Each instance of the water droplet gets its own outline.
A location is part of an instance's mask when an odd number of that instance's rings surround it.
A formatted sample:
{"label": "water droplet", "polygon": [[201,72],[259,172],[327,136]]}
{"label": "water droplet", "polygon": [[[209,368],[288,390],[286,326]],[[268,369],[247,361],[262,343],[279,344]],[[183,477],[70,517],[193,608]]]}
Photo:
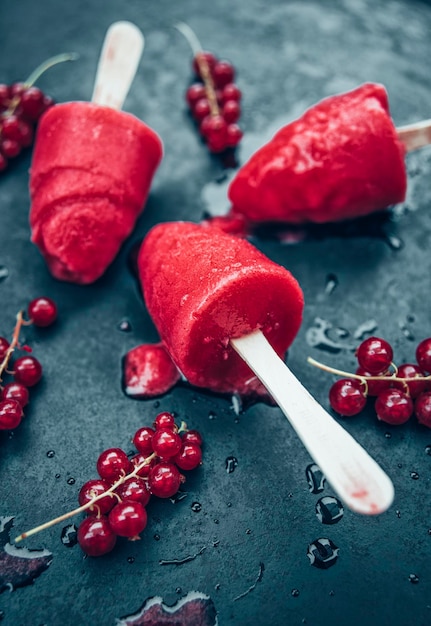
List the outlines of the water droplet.
{"label": "water droplet", "polygon": [[334,565],[338,558],[339,549],[329,538],[319,538],[314,541],[308,546],[307,553],[311,565],[321,569],[326,569]]}
{"label": "water droplet", "polygon": [[55,473],[55,479],[57,479],[57,481],[60,477],[61,479],[61,474],[57,473],[56,475]]}
{"label": "water droplet", "polygon": [[229,508],[233,505],[232,504],[231,502],[228,502],[226,506]]}
{"label": "water droplet", "polygon": [[215,524],[219,524],[219,519],[215,519],[213,520]]}
{"label": "water droplet", "polygon": [[70,485],[74,485],[76,481],[76,479],[72,477],[71,477],[67,479],[67,484]]}
{"label": "water droplet", "polygon": [[411,473],[410,471],[410,476],[413,480],[417,480],[419,479],[419,475],[416,471],[412,471]]}
{"label": "water droplet", "polygon": [[189,562],[195,559],[199,556],[205,551],[206,547],[207,546],[203,546],[198,552],[192,555],[188,555],[182,558],[166,559],[160,559],[159,562],[160,565],[181,565],[185,563]]}
{"label": "water droplet", "polygon": [[398,237],[392,234],[385,233],[385,235],[384,239],[391,249],[398,251],[402,249],[404,245],[403,241]]}
{"label": "water droplet", "polygon": [[160,535],[156,533],[156,534],[153,535],[154,540],[159,541],[161,537],[160,536]]}
{"label": "water droplet", "polygon": [[238,462],[237,458],[233,456],[230,456],[226,458],[225,463],[225,467],[228,474],[233,473],[235,470],[238,464]]}
{"label": "water droplet", "polygon": [[294,597],[298,597],[300,594],[299,590],[295,588],[291,590],[291,595]]}
{"label": "water droplet", "polygon": [[178,594],[182,594],[182,589],[181,587],[177,587],[175,590],[176,593]]}
{"label": "water droplet", "polygon": [[397,518],[401,518],[401,512],[400,510],[396,510],[396,514]]}
{"label": "water droplet", "polygon": [[153,407],[157,409],[158,408],[160,407],[160,401],[156,400],[153,404]]}
{"label": "water droplet", "polygon": [[309,487],[310,492],[314,494],[320,493],[324,490],[325,486],[325,477],[320,469],[317,464],[314,463],[307,466],[306,471],[306,476]]}
{"label": "water droplet", "polygon": [[[126,616],[121,619],[121,623],[126,624],[192,624],[217,624],[217,612],[214,604],[211,598],[207,595],[198,591],[190,591],[183,597],[179,598],[175,604],[167,606],[163,601],[162,597],[153,595],[147,598],[143,606],[135,614]],[[120,619],[116,621],[120,624]]]}
{"label": "water droplet", "polygon": [[334,596],[335,594],[336,593],[332,590],[330,590],[329,594],[330,596]]}
{"label": "water droplet", "polygon": [[135,557],[129,556],[128,558],[127,556],[127,561],[129,564],[133,564],[135,561]]}
{"label": "water droplet", "polygon": [[415,574],[410,574],[409,577],[409,581],[414,584],[420,583],[419,582],[419,577]]}
{"label": "water droplet", "polygon": [[398,468],[402,468],[404,466],[400,463],[397,464]]}
{"label": "water droplet", "polygon": [[356,347],[346,343],[346,344],[331,338],[328,334],[331,332],[336,335],[338,334],[338,339],[346,337],[346,333],[345,329],[334,329],[334,326],[329,322],[318,317],[314,321],[314,326],[310,327],[306,332],[306,342],[313,348],[321,349],[333,353],[337,353],[343,350],[352,350]]}
{"label": "water droplet", "polygon": [[187,497],[188,495],[188,493],[180,490],[175,494],[170,498],[169,498],[172,503],[175,504],[181,501]]}
{"label": "water droplet", "polygon": [[9,273],[9,271],[5,266],[1,265],[0,266],[0,282],[4,280],[8,277]]}
{"label": "water droplet", "polygon": [[220,541],[218,538],[217,540],[213,540],[213,547],[218,547],[220,545]]}
{"label": "water droplet", "polygon": [[329,273],[326,278],[325,293],[328,295],[332,294],[338,285],[338,280],[335,274],[331,273]]}
{"label": "water droplet", "polygon": [[49,458],[53,458],[55,455],[55,451],[53,450],[49,450],[48,452],[47,450],[46,456]]}
{"label": "water droplet", "polygon": [[202,505],[198,502],[193,502],[191,506],[192,511],[195,512],[200,512],[202,508]]}
{"label": "water droplet", "polygon": [[208,417],[211,421],[212,420],[216,419],[217,416],[215,412],[211,411],[208,413]]}
{"label": "water droplet", "polygon": [[252,530],[250,529],[246,529],[245,533],[249,535],[252,534]]}
{"label": "water droplet", "polygon": [[426,454],[431,456],[431,445],[427,445],[425,448],[425,452]]}
{"label": "water droplet", "polygon": [[336,523],[340,521],[344,514],[344,510],[341,502],[337,498],[330,496],[327,496],[320,498],[316,504],[316,514],[320,522],[324,524],[331,525]]}
{"label": "water droplet", "polygon": [[410,329],[405,322],[401,321],[400,323],[399,321],[399,327],[402,332],[406,338],[410,341],[414,341],[415,337]]}
{"label": "water droplet", "polygon": [[77,544],[77,527],[73,524],[65,526],[62,530],[61,535],[61,541],[63,545],[70,548]]}
{"label": "water droplet", "polygon": [[2,621],[4,619],[5,615],[4,611],[0,610],[0,621]]}
{"label": "water droplet", "polygon": [[385,434],[385,438],[389,439],[393,436],[392,435],[390,432],[386,432]]}
{"label": "water droplet", "polygon": [[357,327],[353,334],[354,338],[358,340],[362,340],[367,334],[371,334],[377,330],[378,326],[377,322],[372,319],[364,322]]}
{"label": "water droplet", "polygon": [[120,321],[117,327],[120,331],[125,332],[130,332],[132,331],[132,327],[130,321],[126,319],[124,319]]}
{"label": "water droplet", "polygon": [[431,528],[429,529],[428,530],[428,534],[431,535]]}
{"label": "water droplet", "polygon": [[220,583],[217,583],[215,586],[215,590],[218,590],[216,591],[220,590]]}

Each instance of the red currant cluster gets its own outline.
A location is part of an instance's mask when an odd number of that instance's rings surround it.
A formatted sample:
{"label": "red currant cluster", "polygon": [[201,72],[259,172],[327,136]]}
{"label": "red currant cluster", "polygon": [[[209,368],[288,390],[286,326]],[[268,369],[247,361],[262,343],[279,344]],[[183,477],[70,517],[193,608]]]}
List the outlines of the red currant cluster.
{"label": "red currant cluster", "polygon": [[201,134],[206,141],[210,152],[219,153],[228,148],[237,146],[244,134],[236,123],[240,117],[241,109],[240,105],[241,91],[233,81],[235,72],[233,67],[229,62],[217,59],[213,53],[200,51],[193,58],[193,69],[200,82],[193,83],[187,90],[186,99]]}
{"label": "red currant cluster", "polygon": [[152,494],[164,499],[174,496],[185,479],[180,470],[193,470],[201,463],[202,457],[201,447],[203,439],[196,430],[187,430],[185,424],[178,428],[171,413],[164,412],[157,415],[153,427],[142,427],[134,434],[133,441],[138,453],[130,459],[121,448],[110,448],[101,453],[97,461],[98,478],[90,480],[83,485],[79,494],[80,510],[84,510],[89,514],[81,523],[78,530],[78,541],[83,551],[89,556],[99,556],[110,552],[114,547],[118,536],[125,537],[131,540],[139,539],[139,534],[145,529],[147,522],[146,506]]}
{"label": "red currant cluster", "polygon": [[[31,353],[31,347],[19,345],[19,337],[22,326],[33,323],[35,326],[44,327],[51,325],[57,317],[57,307],[51,299],[44,297],[39,297],[30,302],[28,309],[28,315],[29,321],[25,322],[22,311],[18,312],[16,325],[10,343],[5,337],[0,337],[0,430],[11,430],[17,427],[20,423],[24,414],[23,410],[29,400],[29,388],[37,384],[42,376],[42,366],[34,356],[24,355],[12,362],[12,355],[17,348]],[[12,377],[12,381],[3,386],[3,373]],[[13,370],[8,369],[12,364]]]}
{"label": "red currant cluster", "polygon": [[326,371],[349,376],[339,380],[331,386],[329,400],[332,408],[341,415],[350,416],[358,414],[365,407],[367,396],[376,397],[375,408],[378,419],[393,425],[399,425],[407,422],[414,413],[419,423],[431,428],[431,338],[427,338],[420,342],[416,349],[416,363],[406,363],[396,367],[393,363],[393,349],[387,341],[377,337],[370,337],[361,343],[357,349],[356,354],[359,366],[355,374],[349,374],[324,366]]}

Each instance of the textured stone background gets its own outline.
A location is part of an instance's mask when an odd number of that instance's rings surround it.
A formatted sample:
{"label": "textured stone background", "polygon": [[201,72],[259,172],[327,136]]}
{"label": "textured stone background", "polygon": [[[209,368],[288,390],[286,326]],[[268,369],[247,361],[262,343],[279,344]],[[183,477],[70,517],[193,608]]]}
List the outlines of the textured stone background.
{"label": "textured stone background", "polygon": [[[324,527],[315,516],[316,495],[310,494],[304,471],[311,460],[279,410],[256,404],[237,418],[229,401],[180,387],[160,399],[160,407],[126,398],[121,391],[121,357],[134,345],[157,338],[127,265],[128,252],[155,222],[176,219],[199,220],[207,209],[219,214],[228,208],[220,161],[208,155],[185,111],[183,95],[191,75],[189,45],[171,26],[180,19],[190,24],[206,48],[234,62],[244,96],[242,124],[246,135],[238,155],[240,163],[284,123],[321,98],[368,80],[386,84],[396,125],[431,117],[431,4],[418,1],[329,0],[325,2],[280,0],[151,2],[21,0],[0,5],[0,82],[24,79],[41,60],[63,51],[78,51],[79,61],[51,69],[39,84],[58,101],[90,98],[100,45],[111,21],[129,18],[141,27],[147,40],[143,60],[125,107],[151,125],[164,138],[165,158],[156,175],[148,204],[135,232],[105,276],[91,288],[62,284],[51,278],[36,248],[29,241],[27,184],[30,153],[18,161],[0,179],[0,262],[10,273],[0,284],[0,335],[10,334],[16,312],[36,295],[47,294],[57,299],[61,312],[59,323],[49,333],[30,329],[25,334],[45,368],[44,380],[34,395],[26,420],[13,437],[0,436],[0,514],[15,517],[12,535],[74,507],[79,486],[95,473],[95,460],[102,449],[113,446],[130,447],[130,437],[140,425],[151,423],[158,409],[172,410],[202,431],[205,439],[205,464],[185,485],[189,496],[177,504],[154,502],[149,508],[149,523],[140,543],[123,543],[104,559],[84,559],[78,546],[68,549],[60,542],[61,525],[28,541],[28,547],[44,547],[53,553],[52,565],[31,586],[0,595],[5,626],[48,626],[84,624],[114,625],[116,618],[135,613],[148,597],[159,595],[170,605],[193,589],[212,596],[220,625],[325,625],[363,624],[426,625],[431,621],[431,552],[430,483],[431,457],[425,453],[431,433],[413,423],[397,429],[378,424],[371,405],[362,415],[342,423],[373,455],[393,479],[397,496],[391,510],[376,518],[363,518],[346,510],[339,524]],[[307,354],[341,368],[354,369],[354,332],[367,321],[394,345],[396,361],[413,361],[416,342],[430,335],[431,148],[408,156],[409,188],[407,200],[384,219],[378,215],[365,224],[310,229],[299,243],[287,245],[268,237],[257,237],[254,242],[274,260],[288,267],[300,281],[307,299],[303,326],[289,354],[289,366],[325,406],[332,377],[308,366]],[[326,572],[310,566],[306,553],[309,542],[327,536],[339,547],[338,563]],[[318,318],[326,323],[327,335],[340,345],[337,353],[324,351],[312,340],[319,328]],[[159,560],[195,555],[205,545],[205,552],[182,566],[160,566]],[[231,454],[239,460],[235,471],[228,475],[224,462]],[[132,333],[119,332],[118,323],[125,318],[131,322]],[[200,512],[192,511],[194,501],[202,505]],[[417,585],[408,581],[411,574],[418,575]],[[333,495],[329,484],[321,495]],[[256,582],[254,590],[236,600]]]}

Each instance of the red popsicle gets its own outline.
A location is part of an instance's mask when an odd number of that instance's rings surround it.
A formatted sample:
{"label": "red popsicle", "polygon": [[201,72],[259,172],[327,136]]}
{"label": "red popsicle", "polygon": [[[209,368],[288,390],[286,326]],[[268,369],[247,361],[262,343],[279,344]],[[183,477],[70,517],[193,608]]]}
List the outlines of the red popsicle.
{"label": "red popsicle", "polygon": [[146,303],[155,324],[175,363],[191,384],[218,392],[248,394],[262,385],[230,345],[230,339],[248,334],[260,328],[279,356],[284,355],[300,327],[303,307],[303,295],[298,283],[286,269],[274,263],[246,241],[223,233],[217,229],[184,222],[174,222],[155,226],[144,241],[139,254],[138,266]]}
{"label": "red popsicle", "polygon": [[[41,119],[36,139],[30,177],[32,239],[41,250],[53,275],[59,279],[79,283],[90,283],[100,277],[115,257],[123,241],[130,233],[145,204],[153,176],[162,156],[162,142],[154,131],[133,115],[112,108],[121,108],[123,97],[118,94],[127,89],[134,74],[133,62],[143,49],[139,47],[141,34],[132,24],[118,22],[108,32],[101,59],[94,97],[97,102],[73,102],[57,105],[47,112]],[[124,57],[129,65],[124,68]],[[124,55],[123,45],[128,48]],[[137,37],[135,46],[132,38]]]}
{"label": "red popsicle", "polygon": [[242,214],[252,222],[286,222],[291,223],[340,221],[364,215],[404,200],[406,189],[405,148],[390,117],[388,98],[385,88],[380,84],[366,83],[350,92],[326,98],[309,109],[298,119],[282,128],[271,141],[258,150],[238,172],[230,185],[228,193],[234,211]]}

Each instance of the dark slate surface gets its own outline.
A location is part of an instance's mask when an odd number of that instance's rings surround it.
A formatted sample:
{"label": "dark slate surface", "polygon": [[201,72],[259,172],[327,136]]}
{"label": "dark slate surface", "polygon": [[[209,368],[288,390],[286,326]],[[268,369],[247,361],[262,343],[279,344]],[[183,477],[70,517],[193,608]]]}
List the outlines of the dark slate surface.
{"label": "dark slate surface", "polygon": [[[12,535],[74,507],[79,486],[94,474],[97,455],[108,446],[130,447],[130,437],[138,426],[151,423],[158,409],[172,410],[202,432],[205,439],[204,465],[186,484],[188,496],[179,503],[155,502],[149,507],[149,524],[140,542],[121,544],[112,554],[100,559],[84,559],[79,547],[67,548],[60,542],[63,524],[29,540],[26,547],[48,549],[53,555],[51,565],[31,585],[0,596],[5,626],[114,625],[117,618],[136,614],[148,598],[159,595],[168,606],[195,590],[212,598],[220,625],[426,625],[431,621],[430,457],[426,452],[431,433],[413,423],[396,429],[377,423],[371,406],[363,415],[345,421],[345,426],[377,459],[395,482],[396,496],[391,510],[373,519],[347,512],[333,527],[321,524],[314,510],[320,496],[333,494],[329,485],[317,496],[309,491],[304,471],[311,460],[278,409],[256,404],[237,418],[229,401],[179,387],[156,402],[129,400],[121,391],[121,358],[130,347],[157,337],[126,263],[129,252],[155,222],[182,218],[198,221],[207,208],[219,213],[228,207],[224,187],[216,183],[224,169],[200,142],[183,105],[183,92],[190,78],[190,53],[186,41],[171,26],[180,19],[190,24],[205,46],[235,63],[244,99],[242,122],[246,137],[238,156],[241,162],[274,130],[320,98],[370,80],[386,84],[396,125],[430,117],[431,4],[412,1],[337,0],[296,2],[283,0],[148,2],[21,0],[0,5],[0,81],[24,79],[41,60],[63,51],[78,51],[79,61],[52,69],[39,84],[58,101],[89,98],[102,39],[110,23],[121,18],[135,21],[145,33],[146,45],[141,68],[124,107],[158,130],[165,143],[165,158],[154,180],[151,197],[135,231],[106,275],[91,288],[62,284],[51,278],[36,248],[29,242],[27,174],[31,154],[17,161],[0,180],[0,262],[10,273],[0,284],[0,334],[10,334],[16,312],[39,293],[55,297],[62,314],[53,330],[27,329],[24,334],[45,367],[45,378],[33,395],[26,420],[13,436],[1,435],[1,515],[15,517]],[[354,368],[353,334],[363,323],[373,321],[377,332],[393,342],[397,362],[413,360],[416,342],[431,334],[430,319],[431,149],[408,155],[409,187],[407,201],[384,220],[377,216],[370,223],[312,230],[308,238],[292,246],[262,236],[255,243],[276,261],[291,269],[304,289],[306,304],[303,327],[289,354],[290,367],[325,406],[332,377],[308,366],[305,359],[308,354],[342,368]],[[330,538],[339,548],[339,560],[327,571],[311,567],[306,554],[309,543],[318,538]],[[310,330],[317,327],[316,317],[333,325],[332,336],[342,346],[337,354],[310,345]],[[159,565],[161,559],[179,559],[199,553],[185,565]],[[225,462],[232,455],[239,461],[234,473],[227,473]],[[122,333],[117,326],[126,317],[133,332]],[[199,513],[191,509],[194,502],[202,504]],[[350,334],[340,338],[340,327]]]}

